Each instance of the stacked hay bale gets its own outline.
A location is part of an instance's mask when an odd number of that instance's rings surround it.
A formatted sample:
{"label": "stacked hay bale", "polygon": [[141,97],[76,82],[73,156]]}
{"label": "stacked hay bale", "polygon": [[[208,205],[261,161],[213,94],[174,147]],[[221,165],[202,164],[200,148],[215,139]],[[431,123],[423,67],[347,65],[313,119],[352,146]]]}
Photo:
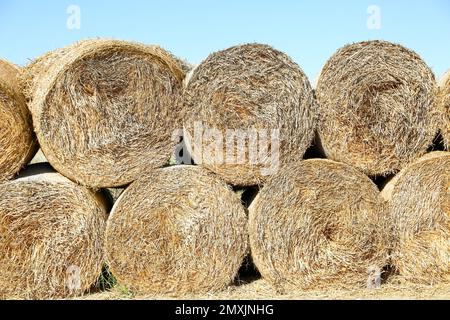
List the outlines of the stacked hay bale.
{"label": "stacked hay bale", "polygon": [[450,69],[442,79],[440,83],[439,104],[441,112],[442,112],[441,117],[442,121],[441,128],[441,133],[444,140],[444,144],[449,151],[450,149]]}
{"label": "stacked hay bale", "polygon": [[377,187],[369,178],[351,166],[328,160],[314,159],[304,161],[284,168],[268,181],[249,208],[249,226],[251,250],[255,264],[262,275],[278,290],[282,292],[298,289],[308,289],[334,286],[355,288],[380,285],[382,268],[388,263],[388,222]]}
{"label": "stacked hay bale", "polygon": [[30,161],[36,151],[35,137],[33,132],[31,119],[22,90],[22,86],[20,82],[20,76],[21,70],[17,67],[5,61],[0,60],[0,155],[0,182],[11,178],[24,166]]}
{"label": "stacked hay bale", "polygon": [[107,205],[100,196],[39,165],[35,165],[26,171],[18,179],[0,184],[0,207],[0,298],[60,298],[82,294],[92,286],[99,276],[104,259],[104,236],[106,221]]}
{"label": "stacked hay bale", "polygon": [[173,130],[179,128],[182,115],[179,103],[179,97],[185,73],[180,62],[167,52],[158,47],[120,41],[104,40],[87,40],[46,55],[29,66],[27,74],[27,90],[36,133],[43,152],[53,167],[72,180],[91,187],[120,187],[133,181],[149,169],[162,166],[169,160],[173,148],[178,141],[172,139]]}
{"label": "stacked hay bale", "polygon": [[319,105],[319,123],[318,130],[323,150],[328,158],[355,166],[369,175],[385,175],[396,172],[425,153],[437,132],[439,119],[435,101],[437,87],[433,73],[417,54],[399,45],[381,41],[369,41],[348,45],[337,51],[324,66],[319,79],[316,93]]}
{"label": "stacked hay bale", "polygon": [[[267,177],[275,172],[271,168],[301,159],[305,151],[312,141],[316,124],[316,107],[313,91],[307,78],[301,69],[286,55],[266,45],[248,44],[234,47],[212,54],[193,71],[184,93],[184,107],[187,113],[185,124],[185,139],[187,147],[194,161],[216,173],[230,184],[241,186],[257,185],[265,181]],[[251,151],[266,150],[255,156]],[[228,139],[234,129],[234,140]],[[252,137],[252,129],[259,132]]]}
{"label": "stacked hay bale", "polygon": [[[22,76],[41,150],[34,162],[48,162],[63,175],[41,169],[43,165],[35,166],[15,180],[0,183],[0,298],[60,298],[82,294],[94,284],[105,261],[120,284],[139,294],[167,294],[172,296],[217,291],[232,283],[249,251],[250,237],[251,257],[263,277],[279,291],[334,287],[379,287],[383,268],[391,261],[402,278],[421,283],[450,282],[450,153],[432,153],[415,162],[427,150],[440,126],[447,146],[450,142],[449,74],[444,79],[439,92],[432,72],[415,52],[385,41],[360,42],[340,49],[325,65],[317,82],[318,107],[309,81],[301,69],[288,56],[268,46],[257,44],[240,45],[212,54],[195,69],[159,47],[114,40],[87,40],[49,53],[35,60]],[[31,121],[17,68],[0,60],[0,149],[0,180],[11,178],[36,153]],[[174,166],[163,169],[178,142],[173,136],[183,123],[185,147],[199,166]],[[301,160],[312,141],[317,127],[323,151],[330,160]],[[366,175],[386,175],[402,170],[382,191],[387,203],[382,202],[377,187]],[[244,188],[265,184],[255,199]],[[109,199],[84,187],[108,188]],[[249,200],[249,223],[238,194]],[[107,223],[108,199],[116,202]],[[239,187],[236,195],[226,183]]]}
{"label": "stacked hay bale", "polygon": [[388,201],[392,222],[392,264],[401,277],[411,282],[431,285],[443,282],[450,283],[450,152],[435,152],[425,156],[401,171],[383,190],[382,195]]}
{"label": "stacked hay bale", "polygon": [[201,293],[219,290],[232,282],[247,252],[248,242],[246,214],[238,198],[226,184],[210,173],[199,167],[189,166],[176,166],[156,170],[144,178],[135,182],[128,187],[114,206],[107,225],[106,238],[106,251],[108,264],[119,283],[135,292],[143,294],[159,294],[180,295],[188,293]]}

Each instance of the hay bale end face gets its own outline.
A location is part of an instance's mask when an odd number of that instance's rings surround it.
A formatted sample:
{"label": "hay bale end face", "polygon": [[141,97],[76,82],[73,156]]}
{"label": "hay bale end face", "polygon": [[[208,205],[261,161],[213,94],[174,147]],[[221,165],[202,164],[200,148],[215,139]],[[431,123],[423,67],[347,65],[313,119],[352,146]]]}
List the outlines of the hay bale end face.
{"label": "hay bale end face", "polygon": [[158,47],[120,41],[106,40],[87,40],[46,55],[30,65],[26,74],[28,94],[36,132],[43,152],[50,163],[65,176],[84,185],[97,188],[106,187],[119,187],[129,183],[140,177],[142,173],[150,169],[163,166],[168,160],[177,142],[172,137],[173,130],[180,128],[182,115],[179,103],[179,97],[185,75],[181,65],[172,55]]}
{"label": "hay bale end face", "polygon": [[411,282],[431,285],[441,283],[450,283],[450,152],[436,152],[427,155],[404,169],[398,175],[399,177],[390,182],[383,191],[388,202],[392,223],[393,242],[392,263],[399,275],[403,278]]}
{"label": "hay bale end face", "polygon": [[20,79],[21,70],[17,67],[5,61],[0,60],[0,155],[0,182],[11,178],[24,166],[30,161],[37,149],[32,125],[31,116],[27,107],[25,98],[23,94]]}
{"label": "hay bale end face", "polygon": [[441,133],[443,137],[445,146],[450,152],[450,71],[449,69],[442,79],[440,83],[439,103],[441,114],[442,123],[441,126]]}
{"label": "hay bale end face", "polygon": [[[273,165],[283,164],[301,159],[313,139],[316,122],[316,106],[313,91],[307,78],[299,66],[286,55],[266,45],[256,44],[248,44],[234,47],[212,54],[194,70],[184,92],[184,107],[187,114],[185,124],[185,141],[195,162],[204,166],[219,175],[230,184],[242,186],[256,185],[262,183],[269,176],[275,173],[278,167],[271,171]],[[252,150],[262,150],[267,147],[266,152],[257,155],[251,154],[252,146],[251,129],[261,130],[254,136],[258,141],[258,147]],[[202,126],[202,131],[196,130],[196,122]],[[237,137],[242,138],[242,142],[237,142]],[[269,172],[263,172],[267,167]]]}
{"label": "hay bale end face", "polygon": [[248,251],[247,218],[240,200],[226,184],[210,173],[199,167],[189,166],[177,166],[156,170],[143,179],[136,181],[127,188],[116,203],[113,209],[107,225],[106,240],[106,248],[107,260],[112,272],[120,284],[139,294],[165,294],[177,296],[189,293],[203,293],[222,289],[233,281]]}
{"label": "hay bale end face", "polygon": [[106,204],[97,195],[56,173],[41,169],[39,164],[26,169],[20,178],[0,184],[0,298],[41,299],[69,297],[82,294],[94,284],[99,276],[104,262],[104,233],[106,225]]}
{"label": "hay bale end face", "polygon": [[369,41],[348,45],[337,51],[324,66],[319,79],[316,93],[319,105],[319,120],[318,131],[323,149],[328,158],[355,166],[369,175],[385,175],[396,172],[425,153],[437,133],[438,121],[435,99],[437,87],[433,73],[417,54],[399,45],[381,41]]}
{"label": "hay bale end face", "polygon": [[353,167],[332,161],[315,159],[305,161],[283,168],[277,176],[271,178],[260,192],[249,208],[249,226],[251,251],[255,263],[262,276],[281,292],[299,289],[310,289],[339,287],[358,288],[368,286],[368,282],[379,283],[380,279],[370,278],[376,275],[380,275],[383,267],[387,264],[387,247],[388,228],[387,219],[377,187],[372,181]]}

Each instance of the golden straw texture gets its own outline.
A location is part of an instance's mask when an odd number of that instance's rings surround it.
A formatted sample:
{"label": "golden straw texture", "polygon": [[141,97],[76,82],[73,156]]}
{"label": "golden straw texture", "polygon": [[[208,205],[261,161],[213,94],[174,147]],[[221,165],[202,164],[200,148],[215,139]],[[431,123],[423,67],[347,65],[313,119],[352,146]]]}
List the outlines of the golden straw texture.
{"label": "golden straw texture", "polygon": [[450,69],[442,79],[440,83],[439,103],[440,109],[442,113],[441,118],[442,120],[441,131],[444,141],[444,143],[447,149],[450,150]]}
{"label": "golden straw texture", "polygon": [[388,201],[392,222],[392,263],[399,275],[404,279],[411,282],[432,285],[440,283],[450,283],[450,152],[436,152],[427,155],[404,169],[387,185],[383,191],[384,196]]}
{"label": "golden straw texture", "polygon": [[396,172],[425,153],[436,134],[439,120],[435,100],[437,88],[435,78],[431,70],[417,54],[399,45],[383,41],[369,41],[348,45],[340,49],[331,57],[323,68],[319,79],[316,93],[319,105],[319,126],[318,130],[323,150],[328,158],[355,166],[369,175],[385,175]]}
{"label": "golden straw texture", "polygon": [[171,54],[156,46],[147,46],[129,42],[109,40],[86,40],[41,57],[29,66],[25,76],[35,130],[43,152],[52,166],[64,175],[77,182],[92,187],[120,187],[133,181],[147,170],[162,166],[167,163],[177,141],[171,138],[173,130],[180,128],[182,113],[180,109],[179,97],[185,75],[181,65]]}
{"label": "golden straw texture", "polygon": [[0,184],[0,298],[41,299],[60,298],[82,294],[94,284],[99,276],[104,259],[104,235],[106,224],[106,205],[99,196],[56,173],[45,171],[30,175],[26,174],[18,179]]}
{"label": "golden straw texture", "polygon": [[284,167],[277,176],[272,177],[263,188],[249,208],[249,226],[251,251],[255,263],[262,276],[281,292],[300,289],[305,290],[324,288],[344,287],[354,289],[365,287],[381,281],[382,268],[388,263],[388,220],[376,185],[367,177],[354,168],[344,164],[322,159],[313,159]]}
{"label": "golden straw texture", "polygon": [[222,289],[233,281],[248,250],[247,218],[240,200],[224,182],[202,168],[193,166],[176,166],[156,170],[146,177],[131,184],[120,197],[113,209],[107,225],[106,240],[106,251],[108,263],[119,283],[136,293],[179,295],[190,293],[203,293]]}
{"label": "golden straw texture", "polygon": [[20,80],[20,74],[21,70],[17,67],[5,61],[0,60],[0,155],[0,182],[11,178],[24,166],[31,160],[37,149],[32,125],[31,116],[27,107],[25,98],[22,92],[22,86]]}

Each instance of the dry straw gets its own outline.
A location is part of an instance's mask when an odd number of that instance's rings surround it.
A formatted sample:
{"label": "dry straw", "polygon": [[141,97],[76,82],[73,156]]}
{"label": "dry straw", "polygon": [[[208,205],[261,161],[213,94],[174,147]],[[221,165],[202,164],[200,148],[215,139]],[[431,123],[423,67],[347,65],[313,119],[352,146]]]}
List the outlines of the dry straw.
{"label": "dry straw", "polygon": [[440,84],[439,103],[440,109],[442,113],[441,118],[442,119],[441,132],[444,139],[444,144],[448,150],[450,147],[450,69],[444,76],[441,81]]}
{"label": "dry straw", "polygon": [[185,74],[179,60],[161,48],[122,41],[104,40],[87,40],[48,54],[38,59],[28,67],[25,77],[35,129],[43,152],[51,165],[66,176],[82,184],[93,187],[116,187],[128,184],[140,176],[144,171],[164,165],[168,160],[177,141],[171,138],[174,129],[180,128],[181,116],[179,98]]}
{"label": "dry straw", "polygon": [[384,198],[388,201],[392,222],[392,264],[401,277],[412,282],[424,284],[450,283],[450,152],[435,152],[425,156],[401,171],[393,180],[388,183],[382,193]]}
{"label": "dry straw", "polygon": [[245,212],[240,200],[225,183],[203,169],[192,166],[176,166],[156,170],[146,177],[131,184],[116,202],[107,225],[106,240],[106,251],[108,264],[119,283],[136,293],[145,294],[165,294],[177,296],[189,293],[202,293],[219,290],[232,282],[247,252],[248,246],[247,221]]}
{"label": "dry straw", "polygon": [[30,161],[36,151],[35,137],[33,131],[31,117],[28,110],[20,81],[20,76],[21,70],[17,67],[5,61],[0,60],[0,155],[0,182],[11,178],[25,165]]}
{"label": "dry straw", "polygon": [[[227,162],[225,156],[214,158],[215,152],[210,153],[205,151],[208,146],[215,145],[216,137],[204,137],[202,146],[199,137],[194,135],[194,123],[201,123],[205,129],[217,129],[223,136],[223,145],[218,147],[224,155],[228,154],[238,159],[238,146],[229,149],[226,142],[227,129],[242,130],[246,133],[251,129],[267,130],[267,137],[259,136],[260,140],[268,145],[269,153],[276,148],[272,142],[280,143],[280,162],[285,163],[301,159],[305,151],[312,141],[316,124],[315,103],[313,91],[307,78],[299,66],[286,55],[266,45],[256,44],[249,44],[234,47],[212,54],[194,70],[186,87],[184,97],[184,106],[187,113],[187,119],[185,123],[185,137],[188,148],[195,162],[201,164],[219,175],[228,182],[234,185],[248,186],[262,183],[268,177],[261,170],[272,158],[259,157],[259,161],[252,161],[248,153],[251,147],[248,141],[241,149],[246,152],[242,158]],[[280,129],[280,137],[276,140],[271,140],[271,132]]]}
{"label": "dry straw", "polygon": [[90,288],[99,276],[104,258],[104,233],[106,225],[106,205],[99,196],[56,173],[41,169],[41,165],[35,165],[16,180],[3,183],[0,187],[0,249],[0,298],[19,298],[34,299],[61,298],[81,294]]}
{"label": "dry straw", "polygon": [[324,66],[319,79],[316,93],[319,105],[320,118],[318,131],[324,151],[328,158],[355,166],[370,175],[383,175],[395,172],[424,154],[437,133],[438,121],[435,99],[437,87],[433,73],[417,54],[399,45],[381,41],[370,41],[347,45],[336,52]]}
{"label": "dry straw", "polygon": [[377,187],[370,179],[351,166],[328,160],[317,159],[305,161],[283,168],[278,175],[270,179],[249,208],[249,221],[250,243],[253,259],[259,271],[278,291],[283,292],[299,289],[303,290],[335,287],[356,288],[369,287],[380,282],[382,269],[387,263],[388,252],[387,248],[388,222]]}

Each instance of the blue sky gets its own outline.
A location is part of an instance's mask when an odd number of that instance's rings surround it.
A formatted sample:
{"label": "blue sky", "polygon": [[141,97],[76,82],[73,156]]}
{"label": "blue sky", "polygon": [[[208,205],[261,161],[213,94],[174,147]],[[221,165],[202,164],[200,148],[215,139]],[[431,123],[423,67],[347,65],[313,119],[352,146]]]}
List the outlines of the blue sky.
{"label": "blue sky", "polygon": [[[313,82],[328,58],[340,47],[348,43],[370,39],[383,39],[403,44],[419,53],[439,77],[450,67],[450,0],[371,0],[311,1],[263,0],[195,0],[187,1],[175,0],[169,1],[155,0],[151,1],[130,0],[126,1],[102,0],[39,0],[0,0],[0,56],[20,65],[45,52],[84,38],[103,37],[137,41],[150,44],[158,44],[193,63],[200,63],[209,53],[237,44],[251,42],[267,43],[289,54],[303,69]],[[67,28],[68,10],[69,5],[76,5],[81,9],[80,30]],[[381,29],[368,29],[367,22],[371,15],[366,11],[370,5],[376,5],[380,10]]]}

